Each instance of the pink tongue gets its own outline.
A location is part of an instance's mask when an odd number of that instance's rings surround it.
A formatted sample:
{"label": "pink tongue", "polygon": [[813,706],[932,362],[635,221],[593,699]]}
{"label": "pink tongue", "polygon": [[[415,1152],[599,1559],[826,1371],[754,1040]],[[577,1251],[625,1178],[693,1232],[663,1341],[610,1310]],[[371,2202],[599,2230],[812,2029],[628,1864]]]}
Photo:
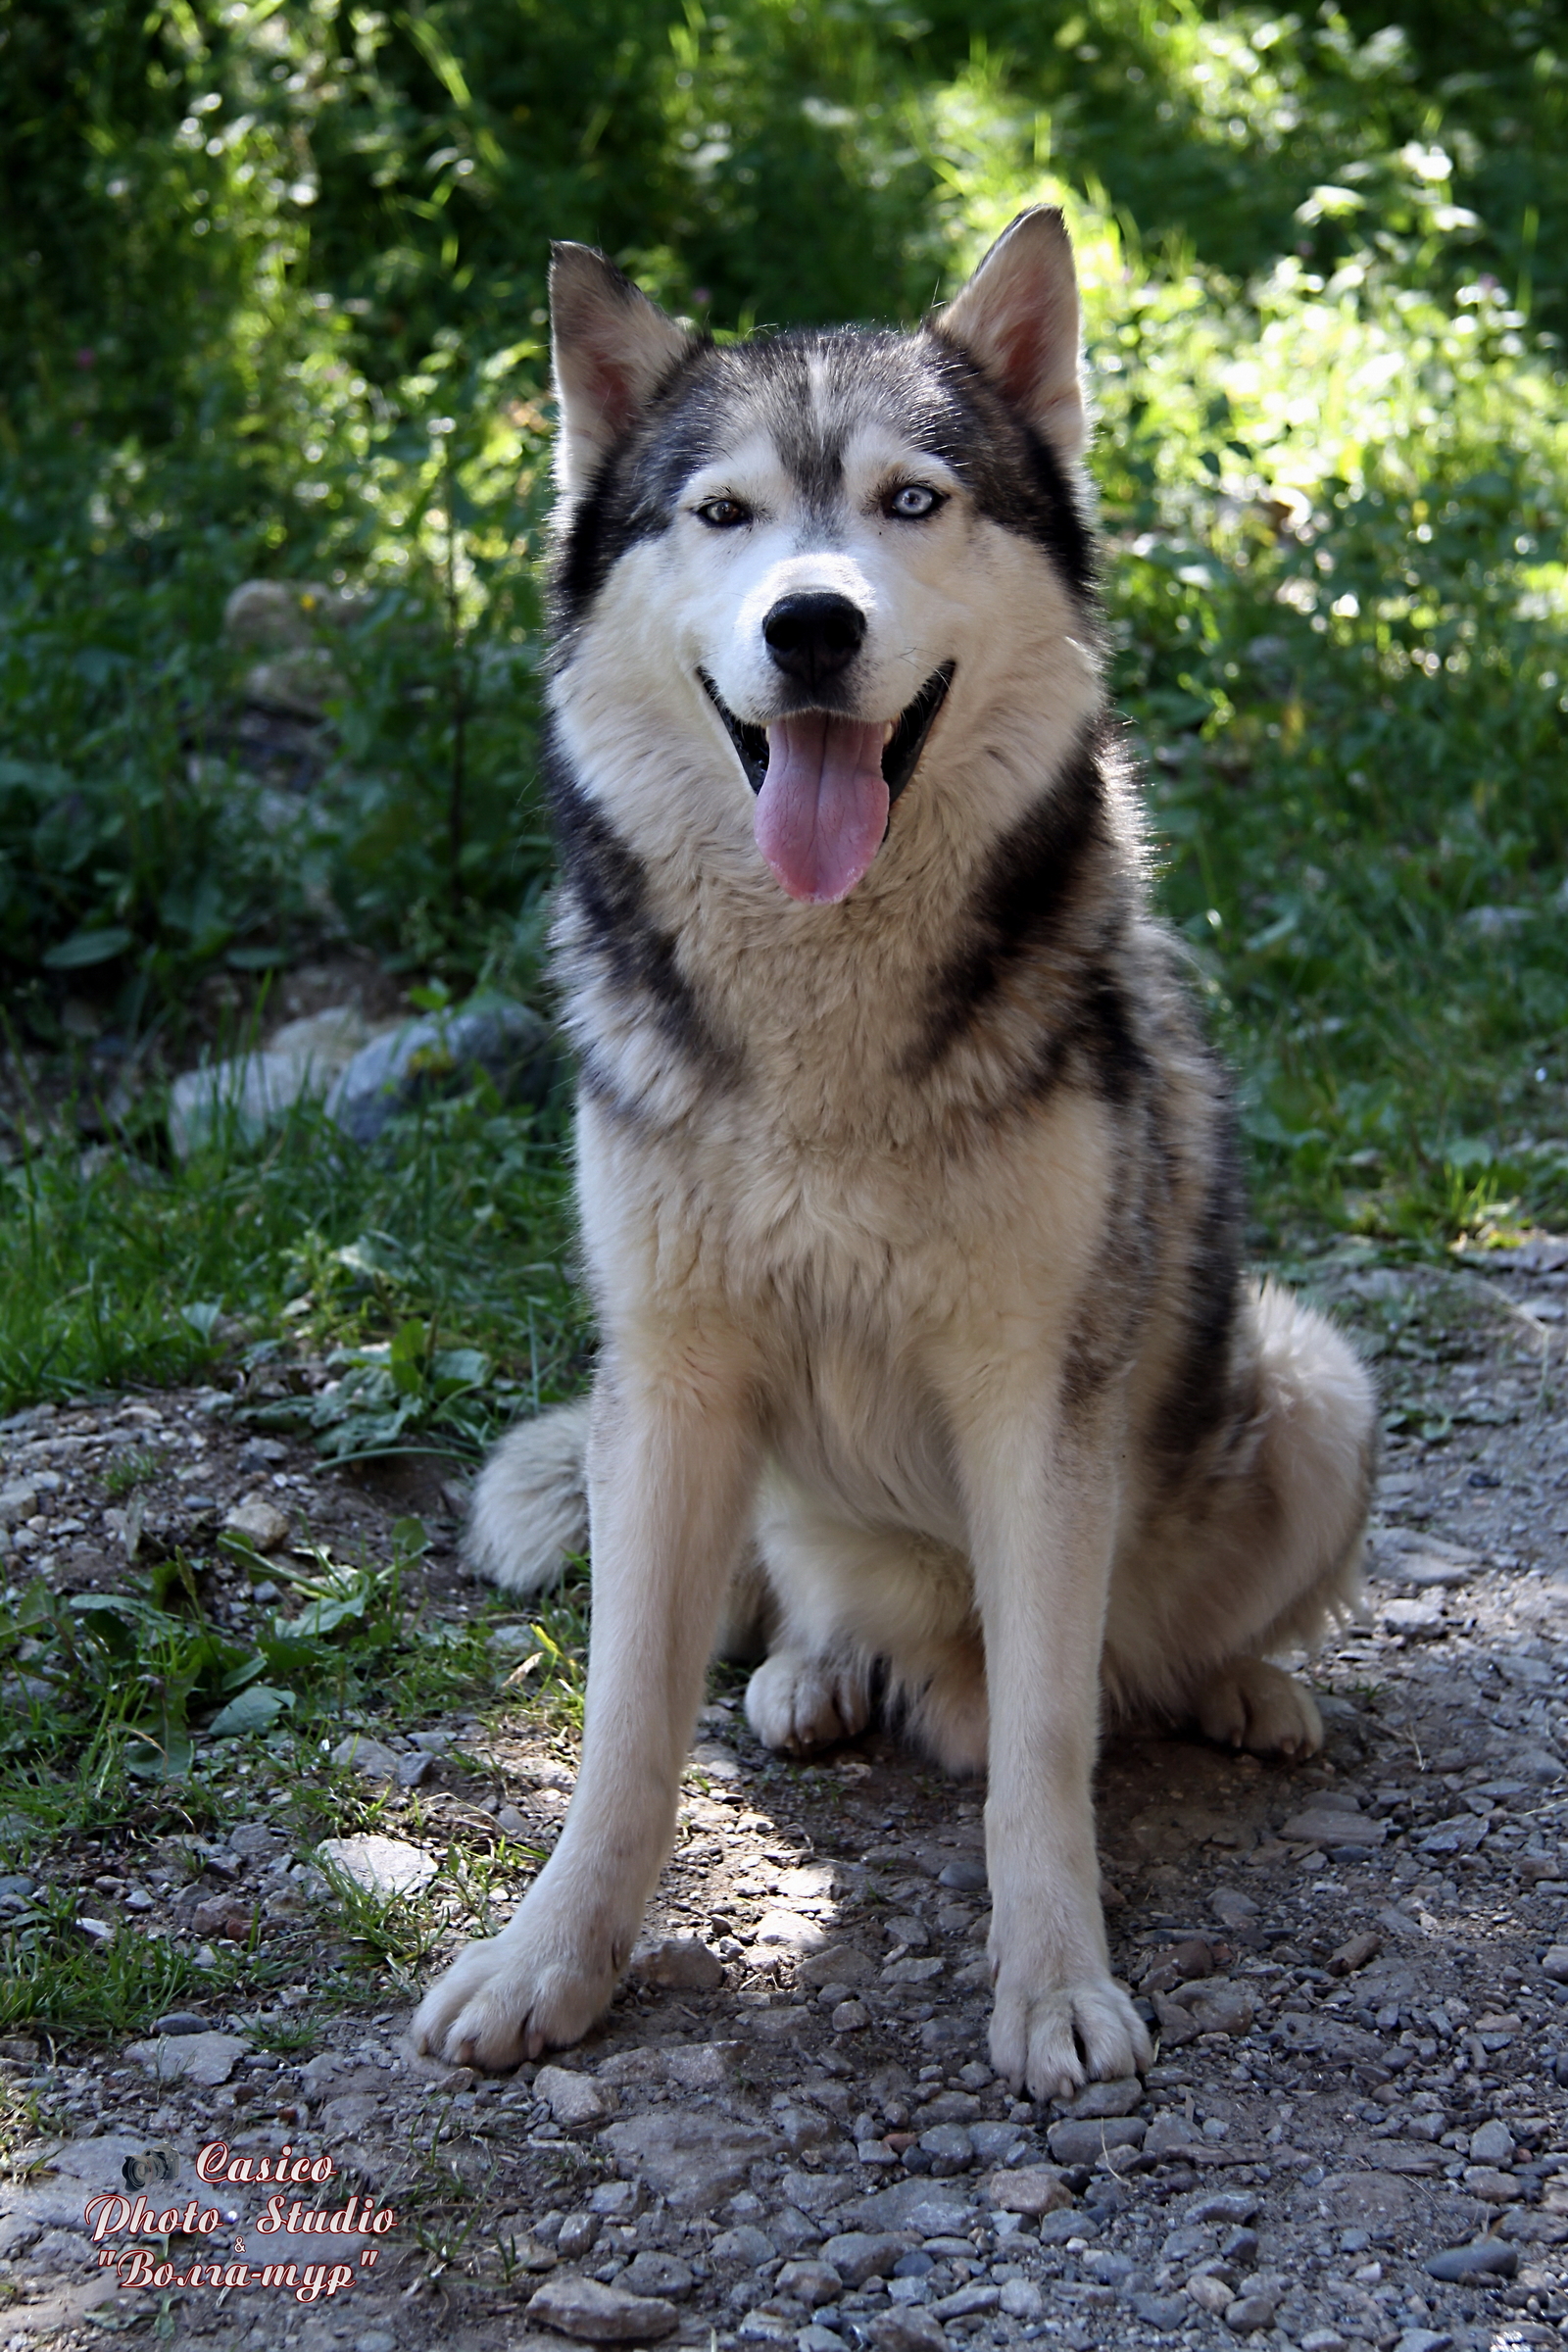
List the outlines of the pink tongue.
{"label": "pink tongue", "polygon": [[844,898],[864,875],[883,838],[888,821],[889,794],[880,764],[885,730],[882,722],[861,723],[813,711],[775,722],[768,729],[769,763],[754,815],[756,840],[774,876],[795,900],[828,904]]}

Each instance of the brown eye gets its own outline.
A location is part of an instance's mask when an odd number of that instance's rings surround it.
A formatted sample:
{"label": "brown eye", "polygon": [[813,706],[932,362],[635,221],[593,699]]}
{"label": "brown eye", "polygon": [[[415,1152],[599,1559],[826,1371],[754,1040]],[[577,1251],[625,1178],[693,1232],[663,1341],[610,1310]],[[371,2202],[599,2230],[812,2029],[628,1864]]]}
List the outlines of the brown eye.
{"label": "brown eye", "polygon": [[906,483],[892,494],[887,503],[886,511],[892,516],[902,519],[921,519],[933,514],[944,502],[943,495],[929,485],[918,483]]}
{"label": "brown eye", "polygon": [[695,511],[698,516],[708,527],[717,530],[731,530],[751,520],[750,510],[740,501],[726,497],[717,497],[702,503]]}

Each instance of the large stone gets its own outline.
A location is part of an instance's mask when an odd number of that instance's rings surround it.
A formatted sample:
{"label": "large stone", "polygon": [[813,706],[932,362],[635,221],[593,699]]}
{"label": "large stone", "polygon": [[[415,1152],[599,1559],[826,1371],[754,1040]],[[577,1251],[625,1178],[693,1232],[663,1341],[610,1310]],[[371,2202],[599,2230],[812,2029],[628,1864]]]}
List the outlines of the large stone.
{"label": "large stone", "polygon": [[1181,2003],[1194,2018],[1200,2033],[1217,2033],[1235,2036],[1250,2032],[1256,2016],[1252,1996],[1243,1987],[1221,1979],[1212,1979],[1184,1986],[1180,1995]]}
{"label": "large stone", "polygon": [[125,2055],[153,2073],[163,2082],[180,2082],[211,2089],[225,2083],[250,2045],[235,2035],[214,2031],[146,2039],[126,2045]]}
{"label": "large stone", "polygon": [[425,1016],[378,1036],[353,1057],[326,1095],[326,1109],[337,1125],[363,1146],[374,1142],[392,1118],[434,1097],[465,1091],[484,1074],[511,1104],[543,1102],[559,1066],[549,1027],[529,1007],[496,995],[474,996],[462,1009]]}
{"label": "large stone", "polygon": [[535,2095],[546,2103],[555,2122],[564,2128],[577,2129],[599,2124],[614,2110],[614,2096],[586,2075],[554,2065],[547,2065],[540,2070],[533,2086]]}
{"label": "large stone", "polygon": [[397,1780],[400,1754],[365,1733],[355,1732],[348,1735],[330,1753],[329,1762],[336,1768],[357,1770],[368,1778],[386,1781]]}
{"label": "large stone", "polygon": [[175,1078],[169,1097],[168,1127],[172,1150],[183,1160],[202,1145],[227,1133],[254,1142],[301,1101],[322,1100],[375,1034],[355,1006],[338,1006],[279,1027],[263,1050],[208,1064]]}
{"label": "large stone", "polygon": [[1279,1834],[1284,1840],[1327,1849],[1348,1847],[1376,1848],[1386,1841],[1388,1831],[1387,1822],[1367,1818],[1356,1811],[1328,1806],[1319,1801],[1286,1820]]}
{"label": "large stone", "polygon": [[291,1541],[292,1529],[287,1516],[265,1495],[252,1494],[244,1497],[228,1511],[223,1522],[225,1529],[262,1553],[271,1553],[282,1549]]}
{"label": "large stone", "polygon": [[332,1865],[362,1890],[379,1897],[417,1893],[435,1876],[438,1865],[433,1857],[410,1843],[369,1833],[322,1840],[316,1850],[318,1857]]}
{"label": "large stone", "polygon": [[966,2192],[954,2183],[938,2183],[917,2176],[869,2193],[843,2206],[834,2217],[844,2228],[881,2232],[908,2229],[922,2235],[963,2233],[970,2220]]}
{"label": "large stone", "polygon": [[1085,2122],[1063,2121],[1052,2127],[1046,2135],[1054,2161],[1064,2166],[1094,2165],[1108,2150],[1120,2147],[1140,2147],[1145,2139],[1147,2126],[1140,2120],[1129,2116]]}
{"label": "large stone", "polygon": [[672,2332],[679,2319],[674,2304],[663,2297],[640,2295],[579,2276],[559,2273],[547,2279],[527,2304],[527,2318],[579,2340],[597,2343],[632,2344],[656,2341]]}
{"label": "large stone", "polygon": [[878,1964],[857,1945],[837,1941],[811,1953],[801,1961],[797,1969],[797,1982],[806,1986],[814,1988],[834,1984],[857,1986],[870,1982],[876,1976]]}
{"label": "large stone", "polygon": [[1426,2272],[1435,2278],[1446,2282],[1515,2278],[1519,2267],[1519,2255],[1516,2247],[1494,2236],[1444,2251],[1428,2259],[1424,2265]]}
{"label": "large stone", "polygon": [[721,1987],[726,1980],[723,1963],[698,1936],[679,1936],[642,1943],[632,1952],[628,1972],[631,1981],[662,1989],[710,1991]]}
{"label": "large stone", "polygon": [[870,2342],[878,2352],[947,2352],[948,2340],[942,2326],[930,2313],[915,2306],[906,2306],[889,2311],[871,2322],[868,2332]]}
{"label": "large stone", "polygon": [[999,2210],[1035,2218],[1069,2206],[1073,2200],[1059,2173],[1053,2168],[1041,2166],[1027,2166],[992,2176],[986,2186],[992,2202]]}
{"label": "large stone", "polygon": [[857,2289],[872,2277],[887,2278],[912,2241],[908,2233],[849,2231],[827,2239],[820,2250],[822,2262],[832,2267],[847,2287]]}
{"label": "large stone", "polygon": [[1141,2081],[1135,2076],[1092,2082],[1073,2100],[1068,2110],[1069,2118],[1075,2120],[1095,2120],[1123,2117],[1132,2113],[1141,2105],[1145,2094]]}
{"label": "large stone", "polygon": [[618,2163],[683,2213],[708,2213],[745,2185],[751,2165],[776,2148],[777,2140],[772,2132],[717,2115],[684,2114],[666,2108],[624,2119],[606,2128],[598,2143],[612,2151]]}

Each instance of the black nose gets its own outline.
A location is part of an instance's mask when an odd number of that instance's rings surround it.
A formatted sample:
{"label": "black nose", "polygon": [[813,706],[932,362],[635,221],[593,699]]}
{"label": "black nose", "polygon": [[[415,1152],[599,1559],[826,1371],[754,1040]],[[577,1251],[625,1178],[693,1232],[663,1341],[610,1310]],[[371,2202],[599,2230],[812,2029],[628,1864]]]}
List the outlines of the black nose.
{"label": "black nose", "polygon": [[844,595],[826,592],[803,592],[784,597],[767,612],[761,629],[776,666],[812,689],[837,676],[851,663],[865,638],[866,616]]}

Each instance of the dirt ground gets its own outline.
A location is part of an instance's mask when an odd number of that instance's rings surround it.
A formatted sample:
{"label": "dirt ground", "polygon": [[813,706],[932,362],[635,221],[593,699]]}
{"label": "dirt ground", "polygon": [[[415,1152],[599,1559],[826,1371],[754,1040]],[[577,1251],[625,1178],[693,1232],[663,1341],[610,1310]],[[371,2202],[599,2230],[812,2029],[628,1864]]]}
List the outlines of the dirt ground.
{"label": "dirt ground", "polygon": [[[1071,2109],[1036,2110],[993,2080],[985,2056],[983,1790],[945,1783],[876,1733],[804,1770],[765,1756],[746,1733],[737,1683],[716,1677],[647,1941],[610,2017],[581,2046],[500,2082],[416,2060],[403,2039],[408,1995],[387,1978],[356,2005],[321,1997],[336,1900],[314,1852],[279,1834],[268,1806],[197,1854],[194,1873],[117,1870],[112,1837],[0,1864],[0,1905],[22,1917],[46,1886],[76,1888],[82,1912],[220,1947],[230,1929],[294,1939],[298,1978],[247,2002],[231,1991],[127,2048],[50,2045],[34,2028],[0,2041],[13,2088],[37,2097],[42,2132],[0,2180],[0,2348],[61,2352],[122,2329],[235,2347],[475,2352],[564,2340],[936,2352],[945,2341],[1087,2348],[1250,2342],[1301,2352],[1555,2346],[1568,2319],[1568,1963],[1563,1837],[1568,1806],[1568,1432],[1561,1409],[1568,1245],[1544,1240],[1453,1273],[1328,1263],[1319,1282],[1376,1351],[1394,1419],[1370,1544],[1368,1613],[1310,1665],[1329,1732],[1324,1756],[1294,1768],[1230,1756],[1188,1737],[1118,1732],[1104,1745],[1099,1814],[1114,1966],[1144,1998],[1160,2041],[1148,2081],[1096,2086]],[[381,1494],[227,1421],[209,1396],[160,1395],[23,1417],[0,1431],[0,1487],[32,1481],[38,1505],[9,1535],[8,1581],[38,1571],[76,1589],[119,1574],[124,1525],[105,1521],[104,1458],[128,1431],[155,1429],[174,1468],[144,1508],[197,1536],[249,1494],[336,1544],[385,1544],[397,1511],[420,1501],[433,1538],[426,1607],[455,1613],[477,1597],[458,1579],[452,1494]],[[501,1838],[548,1847],[571,1793],[571,1745],[514,1703],[388,1739],[363,1760],[386,1795],[365,1870],[428,1874],[455,1846],[482,1858]],[[146,2240],[151,2283],[125,2286],[87,2242],[82,2208],[157,2146],[173,2151],[148,2210],[217,2207],[211,2237]],[[292,2179],[269,2232],[267,2163],[331,2157],[324,2187]],[[196,2152],[220,2139],[241,2176],[202,2187]]]}

